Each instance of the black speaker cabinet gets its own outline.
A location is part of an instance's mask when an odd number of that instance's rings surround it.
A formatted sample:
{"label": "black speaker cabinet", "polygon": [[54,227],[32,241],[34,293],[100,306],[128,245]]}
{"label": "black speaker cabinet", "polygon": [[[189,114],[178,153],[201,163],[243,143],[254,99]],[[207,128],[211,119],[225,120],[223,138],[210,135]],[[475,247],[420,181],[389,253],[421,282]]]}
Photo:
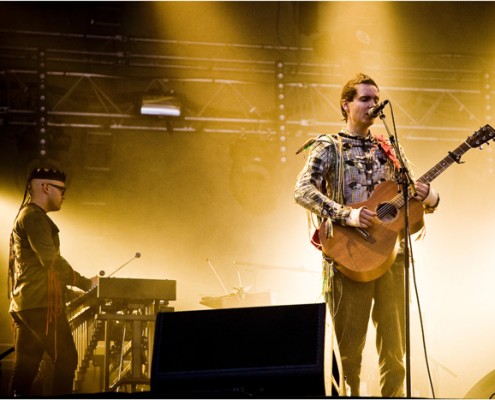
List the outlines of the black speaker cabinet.
{"label": "black speaker cabinet", "polygon": [[309,304],[188,311],[157,313],[151,375],[151,391],[154,396],[173,397],[279,397],[336,396],[344,395],[344,386],[340,358],[333,332],[333,326],[325,304]]}

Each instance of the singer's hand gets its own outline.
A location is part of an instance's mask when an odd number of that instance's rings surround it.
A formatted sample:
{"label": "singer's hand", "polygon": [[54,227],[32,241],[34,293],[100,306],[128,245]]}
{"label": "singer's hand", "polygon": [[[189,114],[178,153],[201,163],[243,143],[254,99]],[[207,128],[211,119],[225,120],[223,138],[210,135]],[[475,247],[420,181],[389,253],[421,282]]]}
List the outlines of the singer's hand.
{"label": "singer's hand", "polygon": [[368,228],[372,226],[374,217],[376,217],[376,213],[373,211],[365,207],[363,207],[359,215],[359,219],[360,227],[363,228]]}
{"label": "singer's hand", "polygon": [[415,182],[416,194],[415,198],[416,197],[421,202],[425,200],[428,195],[430,190],[430,186],[427,184],[420,182]]}

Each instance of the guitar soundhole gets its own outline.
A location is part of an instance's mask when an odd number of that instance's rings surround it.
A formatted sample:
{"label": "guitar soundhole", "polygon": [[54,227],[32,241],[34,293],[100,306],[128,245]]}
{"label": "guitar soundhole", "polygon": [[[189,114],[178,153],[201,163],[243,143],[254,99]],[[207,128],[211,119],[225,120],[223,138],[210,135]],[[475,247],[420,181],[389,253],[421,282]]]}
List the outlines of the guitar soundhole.
{"label": "guitar soundhole", "polygon": [[398,210],[397,209],[393,204],[389,203],[383,203],[379,204],[376,210],[377,215],[380,220],[384,222],[388,222],[392,221],[396,218],[398,214]]}

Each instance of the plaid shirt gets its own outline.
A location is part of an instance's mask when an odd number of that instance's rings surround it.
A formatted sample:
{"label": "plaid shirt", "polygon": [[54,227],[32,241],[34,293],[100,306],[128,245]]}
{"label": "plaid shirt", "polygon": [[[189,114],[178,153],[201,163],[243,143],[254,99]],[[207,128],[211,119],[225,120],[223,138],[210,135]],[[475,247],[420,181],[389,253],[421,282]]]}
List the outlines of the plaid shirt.
{"label": "plaid shirt", "polygon": [[[315,140],[310,149],[309,155],[304,166],[297,179],[294,196],[296,202],[318,216],[328,218],[343,225],[349,216],[351,209],[349,205],[367,200],[377,185],[386,180],[393,180],[397,171],[392,161],[387,155],[377,139],[371,135],[365,138],[356,137],[342,133],[330,136],[322,135]],[[340,146],[342,158],[338,156]]]}

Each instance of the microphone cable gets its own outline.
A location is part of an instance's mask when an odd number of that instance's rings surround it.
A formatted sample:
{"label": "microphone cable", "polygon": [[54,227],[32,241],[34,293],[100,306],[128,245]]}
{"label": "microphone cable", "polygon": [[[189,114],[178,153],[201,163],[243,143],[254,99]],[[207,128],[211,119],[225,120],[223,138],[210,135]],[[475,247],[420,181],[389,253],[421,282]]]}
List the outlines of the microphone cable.
{"label": "microphone cable", "polygon": [[410,234],[407,240],[409,241],[411,269],[413,280],[414,288],[418,310],[418,314],[419,318],[421,335],[425,361],[431,393],[434,400],[436,398],[432,378],[429,362],[429,358],[427,348],[422,313],[418,288],[416,276],[414,259],[413,254],[411,236],[410,238]]}

